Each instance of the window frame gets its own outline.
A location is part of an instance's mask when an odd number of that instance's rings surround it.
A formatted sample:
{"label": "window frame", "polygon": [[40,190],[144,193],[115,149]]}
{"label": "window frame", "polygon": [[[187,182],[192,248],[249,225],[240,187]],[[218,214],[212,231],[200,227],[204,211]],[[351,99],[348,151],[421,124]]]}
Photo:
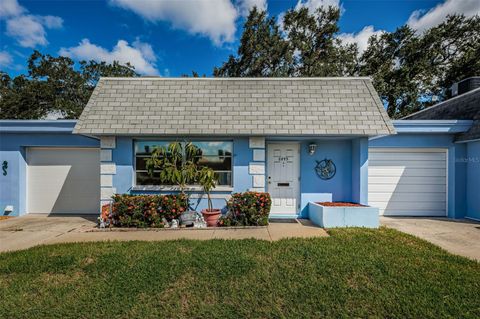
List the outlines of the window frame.
{"label": "window frame", "polygon": [[[137,170],[137,165],[136,142],[146,142],[150,141],[155,142],[166,142],[164,143],[177,142],[183,143],[190,142],[227,142],[231,143],[231,147],[232,151],[230,156],[231,160],[230,170],[220,170],[214,172],[230,172],[231,176],[231,183],[228,185],[217,185],[216,188],[233,189],[234,177],[234,154],[235,144],[233,139],[229,139],[215,138],[214,139],[208,138],[204,139],[200,138],[191,139],[181,138],[167,138],[163,139],[155,138],[141,138],[137,139],[133,139],[132,148],[133,146],[133,188],[144,188],[149,189],[154,188],[167,189],[171,188],[172,189],[176,188],[176,185],[157,184],[153,184],[143,185],[137,183],[137,172],[144,173],[148,173],[148,170]],[[200,185],[196,184],[190,184],[186,187],[192,189],[200,188]],[[141,155],[137,157],[145,158],[150,157],[145,155]]]}

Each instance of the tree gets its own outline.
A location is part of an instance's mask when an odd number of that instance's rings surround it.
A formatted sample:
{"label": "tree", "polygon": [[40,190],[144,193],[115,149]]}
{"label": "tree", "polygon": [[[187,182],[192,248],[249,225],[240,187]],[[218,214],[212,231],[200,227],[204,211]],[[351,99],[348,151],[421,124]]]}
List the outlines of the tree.
{"label": "tree", "polygon": [[283,24],[289,43],[295,53],[294,70],[294,75],[307,77],[324,76],[336,76],[353,75],[356,69],[358,50],[356,45],[343,45],[340,39],[336,37],[339,31],[338,22],[340,15],[340,8],[330,6],[325,9],[322,7],[317,8],[315,12],[311,13],[307,8],[294,9],[288,10],[284,17]]}
{"label": "tree", "polygon": [[49,106],[43,102],[43,96],[45,88],[42,82],[32,81],[25,76],[18,76],[12,79],[9,75],[3,72],[0,72],[1,81],[0,84],[0,119],[38,119],[44,117],[49,111]]}
{"label": "tree", "polygon": [[288,42],[284,39],[274,18],[268,18],[267,13],[254,7],[251,11],[245,23],[236,58],[231,54],[229,58],[220,68],[215,67],[213,72],[214,76],[221,77],[279,77],[291,75],[292,70],[293,52]]}
{"label": "tree", "polygon": [[480,74],[480,16],[477,15],[470,18],[460,15],[448,16],[445,21],[437,26],[427,31],[423,37],[421,50],[429,53],[432,70],[434,70],[429,88],[433,94],[437,95],[440,100],[451,96],[450,88],[452,84],[466,78]]}
{"label": "tree", "polygon": [[361,57],[360,75],[373,76],[373,84],[387,108],[387,111],[390,117],[398,117],[407,113],[407,108],[417,109],[419,105],[420,92],[419,88],[425,80],[422,78],[428,70],[426,63],[428,61],[423,54],[416,49],[419,45],[420,39],[409,26],[404,26],[391,33],[384,33],[370,38],[368,47]]}
{"label": "tree", "polygon": [[406,25],[391,33],[384,33],[370,38],[368,48],[362,55],[359,68],[361,75],[373,77],[373,83],[387,109],[388,114],[393,118],[399,118],[434,104],[451,96],[450,88],[455,82],[471,76],[480,74],[480,19],[477,15],[467,19],[464,15],[455,15],[447,17],[444,22],[420,34]]}
{"label": "tree", "polygon": [[339,8],[331,7],[327,9],[319,8],[312,14],[307,8],[291,9],[285,14],[282,24],[283,30],[280,29],[275,17],[269,17],[265,11],[260,11],[254,7],[247,18],[236,57],[232,55],[221,67],[214,69],[214,76],[235,77],[267,77],[308,76],[334,76],[353,75],[356,71],[358,50],[356,45],[343,45],[336,35],[339,31],[338,24],[340,13]]}
{"label": "tree", "polygon": [[131,64],[122,65],[116,61],[112,63],[89,61],[81,61],[77,70],[74,61],[68,57],[44,55],[35,50],[28,60],[28,75],[21,75],[12,79],[7,73],[1,71],[0,96],[0,119],[39,119],[51,116],[66,118],[78,118],[87,103],[96,84],[101,76],[138,76]]}

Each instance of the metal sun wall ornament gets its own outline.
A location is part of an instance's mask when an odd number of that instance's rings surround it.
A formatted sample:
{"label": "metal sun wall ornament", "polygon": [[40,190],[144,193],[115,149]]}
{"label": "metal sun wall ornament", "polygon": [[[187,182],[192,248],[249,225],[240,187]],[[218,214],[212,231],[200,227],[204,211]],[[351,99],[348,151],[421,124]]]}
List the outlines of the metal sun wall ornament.
{"label": "metal sun wall ornament", "polygon": [[334,177],[336,173],[336,166],[331,159],[329,159],[325,158],[325,159],[321,161],[317,161],[316,160],[317,164],[315,168],[316,173],[320,178],[324,180],[328,180]]}

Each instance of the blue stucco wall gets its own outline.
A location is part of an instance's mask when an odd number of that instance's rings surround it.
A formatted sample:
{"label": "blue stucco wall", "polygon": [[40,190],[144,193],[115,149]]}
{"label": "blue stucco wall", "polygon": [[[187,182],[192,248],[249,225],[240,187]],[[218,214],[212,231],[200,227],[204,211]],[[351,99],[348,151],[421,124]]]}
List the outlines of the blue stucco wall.
{"label": "blue stucco wall", "polygon": [[8,161],[8,171],[6,176],[0,173],[0,215],[4,214],[5,207],[8,205],[13,205],[14,209],[10,216],[17,216],[25,214],[27,209],[26,205],[27,201],[26,194],[27,185],[26,174],[27,167],[26,160],[26,149],[29,147],[98,147],[100,143],[96,139],[70,134],[76,122],[72,121],[33,121],[30,123],[27,121],[10,121],[8,128],[5,121],[0,123],[1,128],[0,135],[0,165],[4,161]]}
{"label": "blue stucco wall", "polygon": [[26,174],[26,164],[22,151],[4,151],[0,150],[0,164],[7,160],[8,164],[7,174],[5,177],[2,172],[0,176],[0,215],[3,215],[6,207],[11,205],[15,209],[8,215],[17,216],[25,212]]}
{"label": "blue stucco wall", "polygon": [[[363,203],[367,200],[368,192],[368,138],[356,138],[354,139],[310,139],[301,142],[300,163],[300,173],[301,177],[300,186],[300,193],[315,197],[315,194],[331,194],[331,200],[336,201],[358,202]],[[336,174],[331,180],[323,180],[319,178],[314,169],[318,162],[326,158],[331,159],[336,166]],[[308,200],[301,200],[300,217],[308,217]],[[308,146],[311,142],[317,144],[317,148],[314,155],[308,155]],[[308,197],[302,196],[303,199]]]}
{"label": "blue stucco wall", "polygon": [[467,199],[466,194],[466,184],[467,164],[460,160],[466,156],[466,145],[462,143],[454,143],[454,134],[439,134],[413,133],[411,134],[401,134],[378,138],[371,139],[369,142],[369,147],[390,148],[446,148],[448,151],[448,173],[447,177],[448,181],[448,204],[447,213],[449,218],[462,218],[465,216]]}
{"label": "blue stucco wall", "polygon": [[[352,201],[352,189],[351,185],[352,179],[352,144],[351,140],[313,140],[317,145],[317,149],[314,155],[311,156],[307,153],[308,145],[311,141],[302,142],[300,156],[300,173],[301,177],[300,188],[302,193],[332,193],[332,197],[333,201]],[[332,160],[336,166],[336,174],[331,180],[324,180],[320,179],[314,170],[317,164],[316,161],[320,161],[326,158]]]}
{"label": "blue stucco wall", "polygon": [[368,149],[369,145],[368,138],[358,138],[353,140],[352,141],[352,202],[361,203],[359,204],[368,205]]}
{"label": "blue stucco wall", "polygon": [[480,154],[480,141],[474,141],[466,144],[467,150],[467,155],[465,160],[467,165],[466,182],[466,192],[467,196],[466,207],[466,217],[472,218],[480,221]]}

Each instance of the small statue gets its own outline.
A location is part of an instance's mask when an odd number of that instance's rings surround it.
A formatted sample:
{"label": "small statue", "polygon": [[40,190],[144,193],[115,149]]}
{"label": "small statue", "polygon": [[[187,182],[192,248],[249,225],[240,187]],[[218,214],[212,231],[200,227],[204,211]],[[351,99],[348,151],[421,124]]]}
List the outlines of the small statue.
{"label": "small statue", "polygon": [[202,214],[197,213],[196,218],[194,224],[194,228],[205,228],[207,227],[206,223]]}
{"label": "small statue", "polygon": [[167,219],[163,217],[162,220],[162,222],[164,226],[164,228],[169,228],[170,226],[170,225],[167,220]]}
{"label": "small statue", "polygon": [[176,219],[172,219],[172,221],[170,227],[171,228],[178,228],[179,226],[179,221]]}
{"label": "small statue", "polygon": [[103,218],[102,217],[98,217],[98,226],[101,230],[102,229],[106,228],[106,224]]}

